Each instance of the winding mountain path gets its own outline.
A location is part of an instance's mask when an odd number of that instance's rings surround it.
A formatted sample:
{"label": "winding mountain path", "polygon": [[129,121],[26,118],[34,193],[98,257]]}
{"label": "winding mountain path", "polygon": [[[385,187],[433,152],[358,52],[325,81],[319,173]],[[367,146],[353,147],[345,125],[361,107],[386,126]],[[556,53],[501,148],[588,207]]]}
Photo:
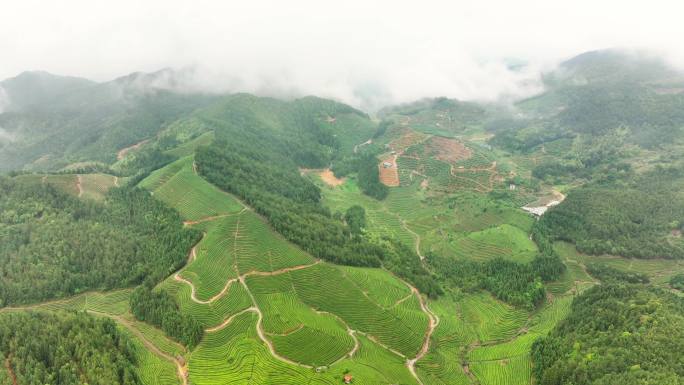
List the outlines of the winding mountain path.
{"label": "winding mountain path", "polygon": [[412,234],[415,238],[415,250],[421,261],[424,261],[425,257],[422,254],[420,250],[421,237],[416,232],[409,228],[405,220],[403,218],[402,220],[397,213],[397,216],[399,219],[401,223],[403,228],[408,232]]}
{"label": "winding mountain path", "polygon": [[440,321],[439,317],[430,310],[425,300],[418,290],[413,286],[406,282],[404,283],[409,286],[411,290],[417,297],[419,301],[421,309],[428,317],[429,321],[428,329],[425,334],[425,338],[422,347],[416,356],[412,359],[408,359],[406,365],[413,376],[420,385],[424,385],[416,371],[415,366],[416,362],[423,358],[429,351],[432,334],[433,334]]}

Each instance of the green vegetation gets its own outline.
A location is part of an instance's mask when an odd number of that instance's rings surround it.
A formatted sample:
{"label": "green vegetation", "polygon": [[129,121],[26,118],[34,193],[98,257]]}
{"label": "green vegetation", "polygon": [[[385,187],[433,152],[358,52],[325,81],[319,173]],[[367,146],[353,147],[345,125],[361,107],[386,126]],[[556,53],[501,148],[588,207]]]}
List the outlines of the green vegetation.
{"label": "green vegetation", "polygon": [[63,312],[19,312],[0,314],[0,354],[6,373],[0,372],[0,383],[5,384],[17,383],[22,384],[69,384],[134,385],[143,384],[137,374],[135,366],[138,362],[137,351],[128,337],[118,329],[114,322],[108,319],[98,319],[83,313]]}
{"label": "green vegetation", "polygon": [[532,356],[534,360],[534,373],[540,384],[572,383],[577,384],[676,384],[684,373],[680,354],[684,346],[684,308],[680,299],[664,291],[640,286],[603,284],[590,289],[573,301],[571,313],[545,338],[540,339],[532,346]]}
{"label": "green vegetation", "polygon": [[130,300],[131,311],[137,319],[151,324],[161,328],[167,335],[182,343],[190,349],[193,349],[199,342],[203,335],[203,330],[200,324],[192,317],[181,313],[178,306],[170,295],[164,291],[154,292],[147,286],[142,285],[136,288],[131,295]]}
{"label": "green vegetation", "polygon": [[344,216],[344,219],[350,230],[352,234],[358,235],[362,233],[364,228],[366,227],[366,223],[365,212],[364,208],[358,205],[355,205],[348,208]]}
{"label": "green vegetation", "polygon": [[[13,102],[6,113],[0,114],[0,126],[20,139],[0,150],[0,170],[7,171],[15,169],[58,170],[74,162],[89,161],[114,162],[119,150],[153,137],[162,128],[184,115],[215,100],[216,96],[176,93],[155,88],[153,84],[159,79],[174,75],[168,70],[152,74],[133,74],[105,83],[94,83],[83,79],[63,77],[37,72],[27,72],[1,83]],[[127,170],[131,170],[156,158],[160,154],[146,153],[131,163]]]}
{"label": "green vegetation", "polygon": [[660,168],[633,179],[627,186],[615,184],[598,187],[590,187],[573,190],[562,204],[548,212],[541,221],[553,238],[575,242],[579,251],[591,254],[609,254],[640,258],[684,258],[684,241],[676,238],[668,239],[669,232],[679,229],[679,220],[684,217],[684,205],[680,195],[680,187],[684,178],[681,169],[664,169]]}
{"label": "green vegetation", "polygon": [[0,304],[5,305],[24,303],[62,297],[92,289],[109,289],[134,285],[146,280],[157,281],[184,265],[187,251],[199,234],[194,231],[183,229],[177,214],[142,190],[126,188],[111,189],[104,203],[79,200],[57,190],[49,185],[23,183],[19,180],[1,178],[0,183],[0,233],[4,241],[0,244],[0,270],[3,277],[0,283]]}
{"label": "green vegetation", "polygon": [[684,291],[684,274],[680,273],[680,274],[675,275],[670,279],[669,283],[672,288],[682,291]]}
{"label": "green vegetation", "polygon": [[193,161],[192,157],[186,157],[154,172],[140,183],[140,187],[153,191],[155,197],[176,208],[183,218],[189,220],[197,220],[209,217],[224,215],[240,211],[242,207],[237,201],[203,179],[193,171]]}
{"label": "green vegetation", "polygon": [[[432,277],[417,261],[418,257],[389,238],[376,243],[365,237],[350,237],[350,230],[343,222],[332,217],[331,213],[320,204],[320,190],[298,172],[298,166],[312,168],[321,167],[329,162],[331,152],[337,148],[335,137],[328,128],[317,125],[314,118],[317,110],[307,110],[313,107],[322,108],[332,106],[323,103],[313,104],[310,99],[289,103],[264,100],[259,104],[249,103],[252,98],[237,96],[201,113],[202,117],[214,124],[216,139],[212,145],[198,150],[196,160],[199,173],[217,186],[236,195],[268,219],[272,227],[290,241],[298,245],[315,257],[342,264],[378,267],[383,265],[418,286],[421,291],[433,296],[439,294],[441,290]],[[257,117],[253,110],[257,106],[270,106],[271,110],[278,110],[282,113],[274,116],[263,110]],[[352,109],[339,105],[333,105],[340,113],[359,114]],[[282,127],[289,124],[288,131],[284,133]]]}
{"label": "green vegetation", "polygon": [[587,271],[590,275],[599,280],[605,282],[623,282],[636,284],[637,283],[649,283],[649,279],[647,275],[640,273],[628,273],[600,263],[592,263],[587,266]]}
{"label": "green vegetation", "polygon": [[[159,79],[174,73],[136,74],[104,84],[28,73],[6,83],[12,104],[0,117],[0,124],[16,141],[13,149],[0,142],[0,168],[23,168],[0,181],[0,324],[16,314],[64,325],[42,317],[74,317],[73,340],[45,347],[26,336],[12,340],[0,354],[0,385],[13,385],[12,376],[24,370],[18,353],[38,351],[46,364],[30,375],[52,371],[84,383],[119,383],[106,373],[94,379],[79,362],[105,356],[116,358],[104,370],[146,385],[249,383],[334,385],[351,373],[354,384],[675,384],[684,374],[676,352],[681,351],[684,192],[681,75],[647,60],[638,61],[613,53],[584,54],[544,77],[546,92],[508,108],[437,98],[383,109],[381,123],[346,105],[313,97],[285,101],[242,94],[203,96],[154,89]],[[100,330],[113,330],[121,344],[100,343]],[[550,207],[539,219],[520,209],[535,211]],[[62,383],[54,377],[33,383]],[[342,181],[326,179],[331,169]]]}

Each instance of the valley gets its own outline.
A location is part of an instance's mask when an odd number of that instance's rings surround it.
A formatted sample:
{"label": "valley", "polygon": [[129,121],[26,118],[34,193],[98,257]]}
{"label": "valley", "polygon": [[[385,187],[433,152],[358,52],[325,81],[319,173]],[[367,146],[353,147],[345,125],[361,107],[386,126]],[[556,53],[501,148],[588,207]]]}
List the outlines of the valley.
{"label": "valley", "polygon": [[[670,118],[648,127],[622,108],[586,113],[589,88],[622,89],[623,81],[577,82],[571,78],[616,65],[611,55],[570,60],[543,94],[516,103],[517,115],[496,106],[439,98],[385,108],[374,116],[335,101],[312,97],[286,100],[243,94],[192,96],[130,88],[129,79],[87,86],[54,105],[57,112],[92,98],[92,106],[63,122],[31,126],[47,131],[18,146],[26,157],[8,165],[14,170],[0,181],[0,265],[0,335],[16,338],[17,323],[33,325],[50,316],[64,329],[77,324],[119,360],[107,375],[126,385],[329,384],[503,385],[581,383],[618,378],[627,385],[644,378],[671,379],[684,374],[677,357],[654,353],[661,349],[676,352],[684,341],[665,338],[683,326],[682,293],[673,282],[684,270],[683,120],[676,110],[684,104],[679,93],[660,94]],[[96,370],[75,354],[49,367],[16,346],[0,343],[0,385],[48,379],[60,371],[85,384]],[[91,128],[97,137],[87,147],[51,146],[56,134],[76,137],[86,131],[83,122],[100,115],[107,117]],[[642,79],[625,68],[637,95],[628,101],[645,110],[651,105],[651,81]],[[130,93],[127,107],[117,104],[103,112],[111,86]],[[667,131],[659,143],[645,143],[640,129]],[[22,106],[12,118],[18,131],[34,112]],[[606,105],[620,104],[606,95],[595,94]],[[63,355],[46,347],[34,354]]]}

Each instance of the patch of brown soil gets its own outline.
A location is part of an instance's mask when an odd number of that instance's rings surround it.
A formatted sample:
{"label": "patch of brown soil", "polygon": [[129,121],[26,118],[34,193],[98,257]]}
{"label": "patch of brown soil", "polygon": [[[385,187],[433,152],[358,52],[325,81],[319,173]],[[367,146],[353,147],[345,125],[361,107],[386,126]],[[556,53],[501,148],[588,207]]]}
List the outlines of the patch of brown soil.
{"label": "patch of brown soil", "polygon": [[327,185],[334,187],[341,185],[345,182],[346,178],[337,178],[334,174],[330,169],[326,169],[318,173],[320,177]]}
{"label": "patch of brown soil", "polygon": [[418,132],[410,130],[401,130],[403,131],[402,135],[398,138],[389,143],[389,147],[394,151],[401,153],[409,147],[422,141],[426,140],[429,136],[425,134]]}
{"label": "patch of brown soil", "polygon": [[426,179],[423,179],[420,184],[421,189],[426,190],[429,185],[429,181],[426,177]]}
{"label": "patch of brown soil", "polygon": [[117,154],[117,160],[121,160],[122,159],[126,156],[128,152],[135,150],[139,148],[143,145],[150,141],[147,139],[142,141],[128,147],[121,149]]}
{"label": "patch of brown soil", "polygon": [[5,365],[11,379],[13,385],[18,385],[18,382],[15,374],[11,365],[10,358],[7,358],[5,361]]}
{"label": "patch of brown soil", "polygon": [[[398,166],[396,160],[398,155],[391,155],[391,156],[383,158],[378,166],[379,170],[379,177],[381,182],[387,186],[392,187],[396,187],[400,185],[398,170]],[[385,163],[389,163],[389,166],[385,167]]]}
{"label": "patch of brown soil", "polygon": [[427,143],[428,148],[432,150],[435,154],[436,159],[449,163],[455,163],[458,161],[468,159],[472,157],[472,151],[462,143],[457,140],[449,138],[435,136],[429,139]]}

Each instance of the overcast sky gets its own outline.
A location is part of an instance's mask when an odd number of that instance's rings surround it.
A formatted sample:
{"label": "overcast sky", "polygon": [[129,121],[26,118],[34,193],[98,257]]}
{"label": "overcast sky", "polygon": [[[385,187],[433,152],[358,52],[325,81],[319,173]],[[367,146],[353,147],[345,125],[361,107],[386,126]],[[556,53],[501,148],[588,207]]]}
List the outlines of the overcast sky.
{"label": "overcast sky", "polygon": [[[342,1],[308,0],[177,1],[173,0],[78,0],[74,1],[0,0],[0,78],[11,77],[25,70],[43,70],[57,74],[81,76],[100,81],[108,80],[134,71],[152,71],[165,67],[195,67],[200,69],[197,84],[215,89],[273,94],[314,94],[337,98],[358,106],[369,107],[440,95],[465,99],[491,100],[536,92],[540,86],[535,80],[539,71],[583,51],[612,47],[645,48],[661,51],[673,62],[684,66],[684,8],[680,1],[582,0],[484,0],[458,1],[346,0]],[[530,66],[521,73],[510,72],[504,63],[513,59],[525,60]]]}

